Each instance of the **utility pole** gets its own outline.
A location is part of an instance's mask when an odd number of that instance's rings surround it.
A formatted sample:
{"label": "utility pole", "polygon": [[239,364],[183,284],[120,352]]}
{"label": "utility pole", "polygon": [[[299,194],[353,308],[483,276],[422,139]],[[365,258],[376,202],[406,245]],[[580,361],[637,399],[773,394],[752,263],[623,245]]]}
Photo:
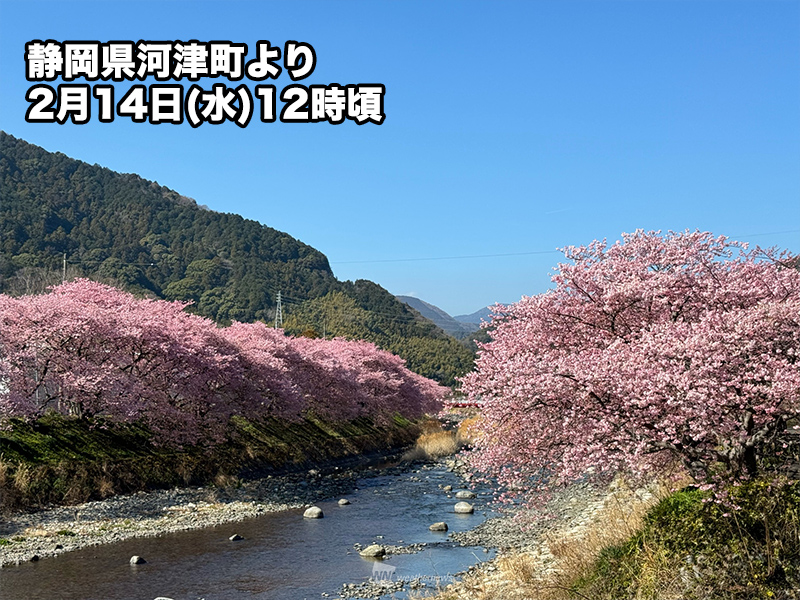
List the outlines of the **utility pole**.
{"label": "utility pole", "polygon": [[281,294],[280,290],[277,295],[277,302],[275,320],[275,328],[283,327],[282,303]]}
{"label": "utility pole", "polygon": [[63,255],[62,276],[62,283],[66,282],[66,270],[67,258],[67,254],[65,251]]}

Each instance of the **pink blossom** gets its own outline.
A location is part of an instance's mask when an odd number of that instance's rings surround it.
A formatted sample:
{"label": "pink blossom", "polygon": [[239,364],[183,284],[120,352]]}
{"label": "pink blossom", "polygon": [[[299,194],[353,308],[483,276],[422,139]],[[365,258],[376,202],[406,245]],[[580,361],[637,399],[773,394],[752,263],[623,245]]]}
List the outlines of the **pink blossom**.
{"label": "pink blossom", "polygon": [[609,247],[604,241],[563,250],[571,262],[560,264],[553,278],[555,289],[497,310],[491,342],[482,346],[475,370],[463,378],[463,388],[472,398],[486,401],[472,464],[507,484],[544,489],[587,476],[604,477],[620,470],[641,475],[678,460],[701,481],[742,480],[757,475],[760,458],[799,413],[800,372],[796,359],[800,341],[800,272],[792,266],[793,257],[773,250],[747,250],[746,246],[701,232],[668,233],[638,231]]}
{"label": "pink blossom", "polygon": [[100,416],[120,423],[143,421],[162,443],[180,444],[215,443],[224,440],[231,417],[293,419],[312,413],[331,421],[366,417],[385,421],[397,414],[412,418],[437,409],[445,389],[409,371],[401,359],[365,342],[294,339],[261,323],[237,323],[222,329],[210,320],[184,312],[185,303],[138,299],[128,293],[88,280],[78,280],[55,287],[49,294],[16,298],[0,295],[0,418],[18,417],[35,418],[50,410],[78,417]]}

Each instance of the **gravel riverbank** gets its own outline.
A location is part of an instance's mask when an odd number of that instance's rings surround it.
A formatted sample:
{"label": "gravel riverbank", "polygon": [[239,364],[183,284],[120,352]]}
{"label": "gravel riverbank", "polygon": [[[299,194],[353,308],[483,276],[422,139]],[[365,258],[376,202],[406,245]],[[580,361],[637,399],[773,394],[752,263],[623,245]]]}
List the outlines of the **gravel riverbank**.
{"label": "gravel riverbank", "polygon": [[451,534],[450,538],[464,546],[483,546],[495,548],[501,552],[516,551],[524,551],[537,546],[542,536],[553,531],[586,523],[608,495],[608,490],[584,483],[578,483],[556,493],[542,510],[551,516],[538,520],[533,512],[523,509],[522,522],[515,520],[518,510],[512,507],[502,516],[491,518],[469,531]]}

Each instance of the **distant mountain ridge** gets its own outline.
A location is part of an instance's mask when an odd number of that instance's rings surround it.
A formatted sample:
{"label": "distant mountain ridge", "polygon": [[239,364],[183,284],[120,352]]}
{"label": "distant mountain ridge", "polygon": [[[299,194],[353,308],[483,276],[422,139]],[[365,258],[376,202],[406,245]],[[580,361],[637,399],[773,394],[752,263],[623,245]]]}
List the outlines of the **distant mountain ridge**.
{"label": "distant mountain ridge", "polygon": [[430,320],[444,331],[452,336],[460,339],[479,329],[479,323],[467,322],[460,322],[438,307],[415,297],[399,295],[396,298],[416,310],[424,317]]}
{"label": "distant mountain ridge", "polygon": [[476,311],[470,314],[459,315],[452,318],[459,322],[479,325],[483,321],[489,321],[492,314],[491,308],[487,306]]}

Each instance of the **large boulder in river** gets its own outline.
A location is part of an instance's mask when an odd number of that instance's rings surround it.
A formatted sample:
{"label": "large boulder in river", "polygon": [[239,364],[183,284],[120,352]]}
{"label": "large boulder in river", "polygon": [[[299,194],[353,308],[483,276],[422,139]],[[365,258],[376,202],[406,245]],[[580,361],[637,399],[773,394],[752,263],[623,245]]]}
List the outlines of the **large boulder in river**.
{"label": "large boulder in river", "polygon": [[473,492],[467,490],[463,490],[456,493],[455,496],[458,499],[472,499],[476,498],[476,494]]}
{"label": "large boulder in river", "polygon": [[131,565],[144,564],[147,562],[145,559],[140,556],[136,555],[135,555],[130,558],[130,561],[129,561]]}
{"label": "large boulder in river", "polygon": [[338,504],[341,506],[349,505],[350,503],[349,499],[343,498],[338,501]]}
{"label": "large boulder in river", "polygon": [[474,506],[466,502],[458,502],[454,508],[455,513],[462,514],[470,514],[474,513]]}
{"label": "large boulder in river", "polygon": [[323,511],[319,507],[313,506],[304,511],[303,518],[314,519],[323,518]]}
{"label": "large boulder in river", "polygon": [[448,525],[444,522],[438,522],[431,525],[430,524],[429,530],[434,531],[439,531],[444,532],[448,531]]}
{"label": "large boulder in river", "polygon": [[368,546],[359,552],[360,556],[365,557],[377,558],[385,556],[385,549],[381,546],[377,544],[373,544]]}

